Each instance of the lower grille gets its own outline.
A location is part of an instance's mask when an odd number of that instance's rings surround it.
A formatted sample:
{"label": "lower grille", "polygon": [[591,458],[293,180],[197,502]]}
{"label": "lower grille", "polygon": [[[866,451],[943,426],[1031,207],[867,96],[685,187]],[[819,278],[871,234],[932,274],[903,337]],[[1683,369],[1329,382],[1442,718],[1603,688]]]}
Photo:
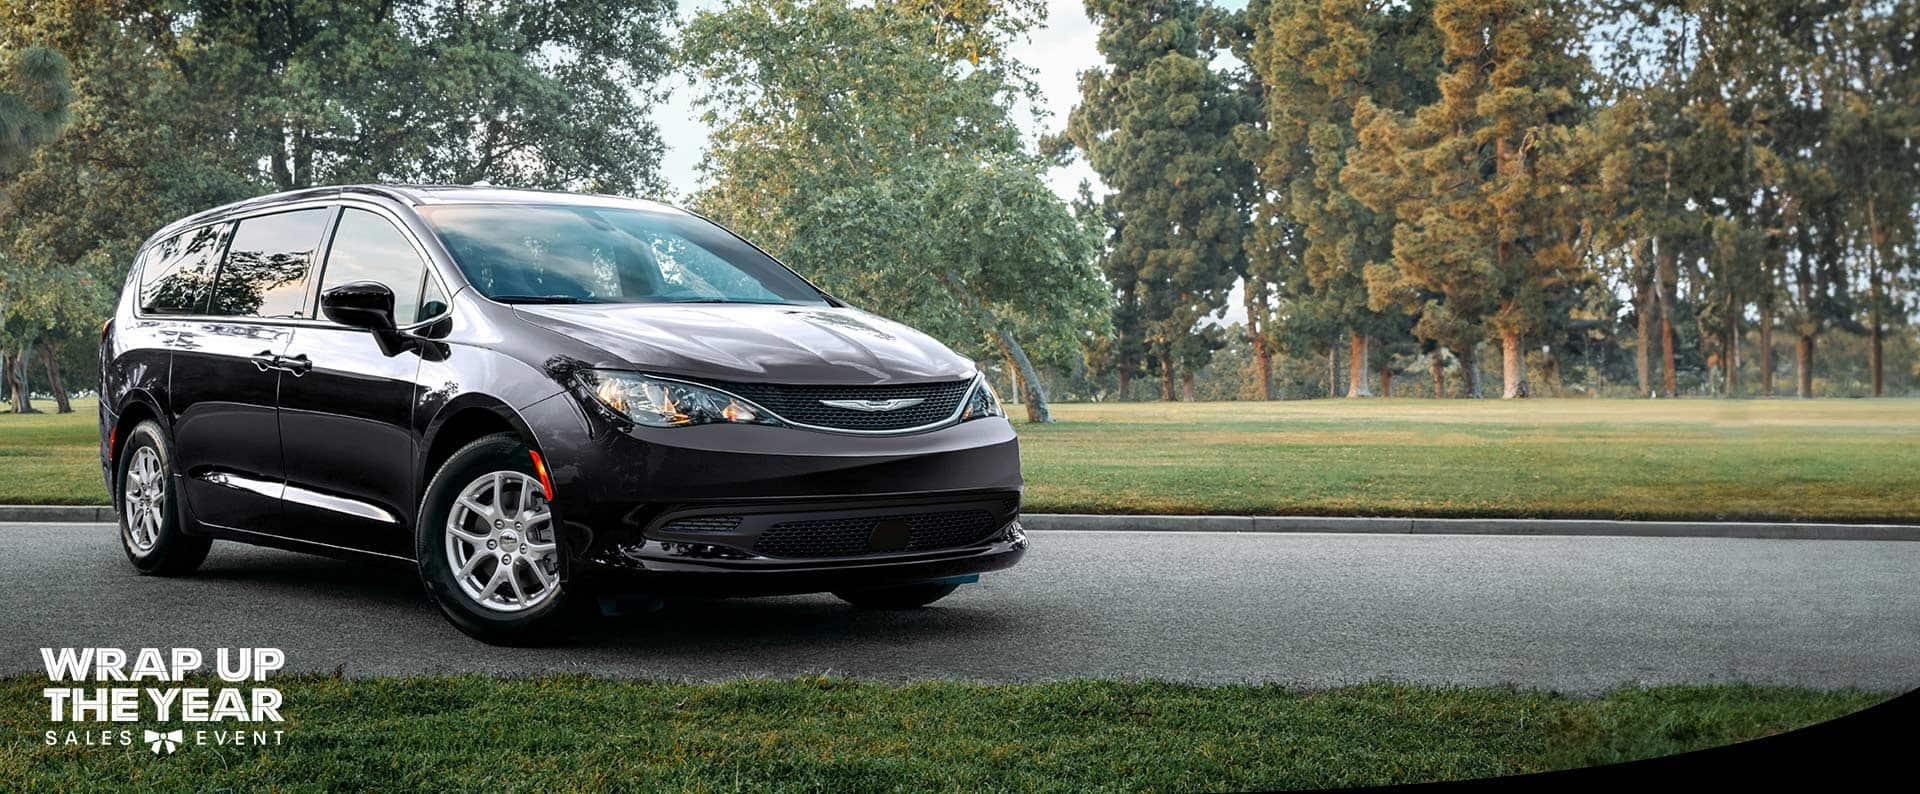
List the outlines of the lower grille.
{"label": "lower grille", "polygon": [[738,515],[717,515],[715,516],[698,516],[678,519],[673,521],[664,527],[665,531],[678,532],[730,532],[738,528],[743,519]]}
{"label": "lower grille", "polygon": [[984,540],[998,529],[999,524],[988,510],[963,510],[958,511],[781,522],[773,525],[760,535],[753,548],[756,553],[774,557],[803,558],[854,556],[870,553],[875,528],[885,522],[906,522],[908,529],[907,551],[931,551],[965,546]]}

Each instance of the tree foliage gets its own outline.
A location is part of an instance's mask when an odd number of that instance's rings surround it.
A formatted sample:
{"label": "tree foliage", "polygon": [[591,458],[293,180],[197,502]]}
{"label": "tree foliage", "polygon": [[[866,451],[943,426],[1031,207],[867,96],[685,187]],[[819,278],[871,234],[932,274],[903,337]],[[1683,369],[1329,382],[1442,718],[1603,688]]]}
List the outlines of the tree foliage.
{"label": "tree foliage", "polygon": [[1236,79],[1211,66],[1209,18],[1197,0],[1086,0],[1087,16],[1102,27],[1097,45],[1108,63],[1081,75],[1082,102],[1071,113],[1065,133],[1049,142],[1049,149],[1061,154],[1069,145],[1084,154],[1109,191],[1103,202],[1112,229],[1100,262],[1117,301],[1115,367],[1127,378],[1152,358],[1162,376],[1162,399],[1173,400],[1176,369],[1189,379],[1219,345],[1216,333],[1200,326],[1202,317],[1221,309],[1236,276],[1245,270],[1248,215],[1253,199],[1252,166],[1241,153],[1235,132],[1258,113],[1257,101],[1236,85]]}
{"label": "tree foliage", "polygon": [[1101,328],[1106,306],[1091,259],[1092,242],[1077,218],[1043,183],[1044,162],[1026,149],[1010,111],[1015,99],[1033,94],[1023,66],[1003,58],[1005,37],[1029,24],[1017,8],[979,9],[965,27],[916,3],[857,6],[842,0],[743,0],[695,17],[687,29],[682,56],[701,78],[700,104],[715,131],[702,168],[705,181],[696,206],[764,245],[825,288],[855,303],[908,322],[961,346],[1001,357],[1020,386],[1031,419],[1046,422],[1045,395],[1027,350],[1070,351]]}

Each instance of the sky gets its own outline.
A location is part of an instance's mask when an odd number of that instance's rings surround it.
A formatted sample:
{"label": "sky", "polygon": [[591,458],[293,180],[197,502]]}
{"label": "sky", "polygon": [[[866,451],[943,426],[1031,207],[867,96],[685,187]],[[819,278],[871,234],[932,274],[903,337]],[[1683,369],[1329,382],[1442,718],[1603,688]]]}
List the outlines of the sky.
{"label": "sky", "polygon": [[[1087,20],[1081,0],[1047,0],[1047,20],[1013,48],[1014,57],[1034,68],[1048,117],[1038,125],[1022,121],[1032,142],[1044,134],[1061,130],[1078,97],[1078,74],[1102,62],[1096,47],[1097,29]],[[671,99],[655,108],[655,119],[667,149],[661,168],[673,200],[684,200],[697,186],[697,167],[706,144],[707,132],[693,107],[694,91],[683,75],[675,75]],[[1050,186],[1065,199],[1072,199],[1083,179],[1098,185],[1097,178],[1083,160],[1051,171],[1048,176]],[[682,0],[679,13],[683,20],[702,10],[720,8],[723,0]],[[1223,0],[1220,5],[1231,8],[1244,7],[1245,0]]]}

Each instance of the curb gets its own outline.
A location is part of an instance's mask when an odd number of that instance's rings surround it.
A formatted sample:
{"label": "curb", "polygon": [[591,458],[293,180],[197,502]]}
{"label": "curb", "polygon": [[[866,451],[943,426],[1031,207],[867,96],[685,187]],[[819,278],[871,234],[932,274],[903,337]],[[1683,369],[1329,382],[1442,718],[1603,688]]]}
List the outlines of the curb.
{"label": "curb", "polygon": [[1170,516],[1063,514],[1023,514],[1022,527],[1038,531],[1171,531],[1273,533],[1432,534],[1515,536],[1598,536],[1920,541],[1920,525],[1734,522],[1636,521],[1570,519],[1467,519],[1270,516]]}
{"label": "curb", "polygon": [[0,522],[95,522],[116,523],[118,519],[114,508],[104,505],[90,506],[38,505],[0,505]]}
{"label": "curb", "polygon": [[[1920,525],[1735,522],[1633,521],[1572,519],[1474,519],[1275,516],[1187,516],[1068,514],[1025,514],[1020,518],[1025,529],[1036,531],[1300,533],[1489,535],[1496,536],[1604,536],[1846,540],[1920,541]],[[0,522],[67,522],[116,523],[115,509],[107,506],[64,506],[0,505]]]}

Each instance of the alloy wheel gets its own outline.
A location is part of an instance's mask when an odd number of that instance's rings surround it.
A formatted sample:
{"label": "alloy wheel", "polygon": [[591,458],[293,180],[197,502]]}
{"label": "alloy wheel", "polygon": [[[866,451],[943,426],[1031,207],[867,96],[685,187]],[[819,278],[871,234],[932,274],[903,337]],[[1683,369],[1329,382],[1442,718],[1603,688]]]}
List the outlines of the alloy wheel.
{"label": "alloy wheel", "polygon": [[478,477],[463,488],[449,514],[445,529],[446,560],[460,589],[480,607],[499,612],[521,612],[547,602],[560,590],[559,559],[551,512],[540,483],[529,475],[513,471],[500,471]]}
{"label": "alloy wheel", "polygon": [[145,553],[152,550],[158,540],[163,524],[166,489],[166,473],[157,452],[151,446],[141,446],[135,450],[128,466],[123,487],[124,514],[126,525],[126,539],[136,552]]}

